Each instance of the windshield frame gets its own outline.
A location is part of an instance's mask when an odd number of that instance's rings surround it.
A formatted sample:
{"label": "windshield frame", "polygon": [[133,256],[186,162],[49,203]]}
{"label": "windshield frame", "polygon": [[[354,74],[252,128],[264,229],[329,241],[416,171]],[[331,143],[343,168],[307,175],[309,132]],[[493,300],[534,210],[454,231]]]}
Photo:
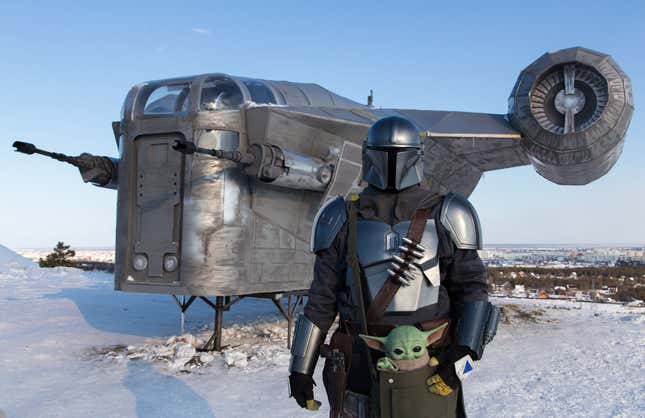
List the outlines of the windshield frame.
{"label": "windshield frame", "polygon": [[[245,85],[236,78],[224,73],[210,73],[201,75],[195,78],[192,84],[191,93],[191,104],[190,104],[192,111],[200,113],[211,113],[225,111],[239,111],[242,106],[247,102],[251,101],[251,96]],[[202,93],[206,83],[214,79],[221,79],[234,83],[239,90],[242,96],[242,101],[239,107],[229,109],[207,110],[201,109],[201,105]]]}
{"label": "windshield frame", "polygon": [[[136,86],[138,90],[132,104],[130,113],[126,107],[126,118],[131,115],[133,120],[181,117],[185,117],[191,113],[192,103],[193,77],[182,77],[184,78],[169,79],[142,83]],[[187,85],[188,91],[185,98],[188,104],[182,107],[186,110],[170,113],[145,113],[145,107],[151,95],[160,88],[167,86],[171,86]]]}

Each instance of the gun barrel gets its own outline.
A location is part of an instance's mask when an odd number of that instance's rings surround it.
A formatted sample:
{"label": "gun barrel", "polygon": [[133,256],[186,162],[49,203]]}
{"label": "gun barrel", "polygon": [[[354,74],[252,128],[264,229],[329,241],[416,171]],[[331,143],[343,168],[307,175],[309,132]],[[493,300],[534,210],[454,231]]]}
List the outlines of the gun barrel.
{"label": "gun barrel", "polygon": [[253,154],[236,151],[226,151],[218,149],[210,149],[198,147],[193,142],[182,140],[176,140],[173,149],[185,154],[191,154],[198,153],[212,156],[219,159],[227,160],[243,164],[244,165],[249,165],[255,162],[256,158]]}
{"label": "gun barrel", "polygon": [[213,156],[219,159],[227,160],[247,165],[254,163],[256,159],[254,155],[250,153],[245,153],[238,151],[226,151],[218,149],[208,149],[197,147],[195,152]]}
{"label": "gun barrel", "polygon": [[77,157],[73,157],[60,153],[46,151],[38,148],[33,144],[19,141],[15,141],[12,146],[16,148],[15,151],[18,152],[23,153],[28,155],[37,154],[43,155],[56,160],[70,164],[78,168],[92,168],[92,165],[85,161]]}
{"label": "gun barrel", "polygon": [[26,153],[24,154],[30,155],[34,153],[38,150],[35,146],[34,144],[18,141],[14,141],[12,145],[12,146],[16,148],[16,152]]}

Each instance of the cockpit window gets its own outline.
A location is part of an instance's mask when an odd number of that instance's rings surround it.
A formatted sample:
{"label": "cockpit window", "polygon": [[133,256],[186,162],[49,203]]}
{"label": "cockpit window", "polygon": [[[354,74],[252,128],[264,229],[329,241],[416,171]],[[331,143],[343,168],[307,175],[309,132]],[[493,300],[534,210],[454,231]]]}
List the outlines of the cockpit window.
{"label": "cockpit window", "polygon": [[244,101],[242,93],[236,83],[230,79],[222,77],[221,78],[209,79],[203,84],[201,96],[200,110],[205,111],[211,111],[232,109],[236,109],[240,107]]}
{"label": "cockpit window", "polygon": [[274,95],[270,89],[262,82],[257,80],[243,80],[243,82],[249,91],[251,95],[254,102],[260,104],[273,103],[273,104],[277,103]]}
{"label": "cockpit window", "polygon": [[158,87],[149,95],[144,108],[144,113],[153,115],[158,114],[166,114],[183,113],[188,111],[188,100],[189,84],[185,82],[184,84],[168,85]]}

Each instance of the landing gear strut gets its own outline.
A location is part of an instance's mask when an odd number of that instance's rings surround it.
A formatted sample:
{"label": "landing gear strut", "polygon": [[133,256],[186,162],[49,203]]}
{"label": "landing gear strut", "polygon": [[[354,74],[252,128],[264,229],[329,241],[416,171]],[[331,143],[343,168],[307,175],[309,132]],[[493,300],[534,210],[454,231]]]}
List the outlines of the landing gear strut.
{"label": "landing gear strut", "polygon": [[[229,311],[233,305],[245,298],[269,299],[274,303],[280,313],[287,321],[288,330],[287,343],[287,347],[291,348],[291,339],[294,320],[299,308],[303,306],[303,300],[308,292],[304,290],[275,293],[262,293],[238,296],[216,296],[214,302],[206,296],[199,296],[200,299],[214,310],[214,326],[213,333],[209,339],[199,351],[221,351],[223,347],[222,344],[222,333],[223,315],[225,311]],[[184,335],[185,314],[188,309],[197,298],[197,296],[181,296],[181,302],[176,295],[171,295],[181,311],[181,334]],[[282,302],[283,297],[286,297],[286,308]]]}

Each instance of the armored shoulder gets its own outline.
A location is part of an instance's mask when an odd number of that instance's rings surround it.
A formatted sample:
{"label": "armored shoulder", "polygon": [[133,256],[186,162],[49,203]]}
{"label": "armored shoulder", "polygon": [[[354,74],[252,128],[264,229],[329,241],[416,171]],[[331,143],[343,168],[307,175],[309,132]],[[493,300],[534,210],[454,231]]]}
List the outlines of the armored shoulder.
{"label": "armored shoulder", "polygon": [[464,249],[483,249],[481,227],[477,213],[471,203],[464,197],[458,194],[450,193],[443,200],[440,216],[440,221],[449,233],[457,248]]}
{"label": "armored shoulder", "polygon": [[329,200],[320,208],[314,220],[311,237],[311,249],[314,253],[320,250],[325,249],[330,247],[335,238],[347,219],[347,212],[344,197],[338,196]]}

